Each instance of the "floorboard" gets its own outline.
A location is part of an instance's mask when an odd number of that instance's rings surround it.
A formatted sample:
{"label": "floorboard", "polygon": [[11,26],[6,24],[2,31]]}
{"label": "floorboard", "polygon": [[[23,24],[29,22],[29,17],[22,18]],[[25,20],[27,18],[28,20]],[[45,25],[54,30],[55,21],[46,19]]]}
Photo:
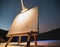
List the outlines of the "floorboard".
{"label": "floorboard", "polygon": [[[60,47],[60,40],[44,40],[42,41],[37,41],[37,45],[39,46],[36,47]],[[18,42],[10,42],[8,46],[6,47],[26,47],[26,44],[28,43],[24,42],[23,42],[18,45]],[[35,47],[34,41],[30,43],[30,47]],[[5,44],[7,43],[0,43],[0,47],[5,47]]]}

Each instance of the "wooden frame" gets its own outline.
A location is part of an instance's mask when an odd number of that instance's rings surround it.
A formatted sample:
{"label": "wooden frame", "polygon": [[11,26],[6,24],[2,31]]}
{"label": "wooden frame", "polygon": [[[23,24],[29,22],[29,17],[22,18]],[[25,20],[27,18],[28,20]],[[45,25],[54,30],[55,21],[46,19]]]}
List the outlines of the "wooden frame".
{"label": "wooden frame", "polygon": [[36,34],[37,35],[39,34],[35,33],[31,33],[33,34],[29,33],[24,33],[22,34],[15,34],[11,35],[5,46],[6,47],[7,47],[9,43],[12,39],[14,36],[19,36],[18,41],[18,45],[19,45],[21,38],[21,36],[27,35],[28,37],[27,43],[26,47],[30,47],[30,38],[32,34],[34,36],[35,46],[37,46]]}

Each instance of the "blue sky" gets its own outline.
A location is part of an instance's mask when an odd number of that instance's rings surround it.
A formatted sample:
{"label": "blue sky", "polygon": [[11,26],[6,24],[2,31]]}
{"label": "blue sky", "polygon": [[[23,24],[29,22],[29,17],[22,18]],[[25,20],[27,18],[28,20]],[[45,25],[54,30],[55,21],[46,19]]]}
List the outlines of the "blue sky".
{"label": "blue sky", "polygon": [[[24,4],[28,9],[29,7],[29,9],[33,7],[38,6],[39,16],[39,32],[41,33],[46,32],[53,29],[58,28],[60,27],[60,1],[58,0],[24,0]],[[20,0],[0,0],[0,29],[9,30],[10,27],[15,17],[19,14],[22,9],[21,8],[21,4]]]}

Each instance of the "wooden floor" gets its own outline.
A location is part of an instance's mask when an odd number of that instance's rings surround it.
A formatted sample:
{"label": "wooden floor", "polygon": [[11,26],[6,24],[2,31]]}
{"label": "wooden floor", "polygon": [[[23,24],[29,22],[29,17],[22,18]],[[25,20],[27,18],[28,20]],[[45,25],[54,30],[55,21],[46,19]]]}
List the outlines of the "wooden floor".
{"label": "wooden floor", "polygon": [[[37,41],[37,45],[39,46],[36,47],[60,47],[60,40],[45,40],[43,41]],[[10,42],[8,46],[6,47],[26,47],[26,44],[28,43],[24,42],[23,42],[18,45],[18,43],[16,42]],[[30,44],[31,46],[29,47],[35,47],[35,46],[34,42],[31,42]],[[0,47],[5,47],[5,44],[7,43],[0,43]]]}

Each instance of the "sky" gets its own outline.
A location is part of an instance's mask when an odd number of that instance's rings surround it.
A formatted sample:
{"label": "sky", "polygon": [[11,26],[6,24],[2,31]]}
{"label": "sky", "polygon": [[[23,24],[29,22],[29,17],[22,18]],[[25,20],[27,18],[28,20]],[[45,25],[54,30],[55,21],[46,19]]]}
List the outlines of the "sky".
{"label": "sky", "polygon": [[[39,22],[39,33],[43,33],[57,28],[60,28],[60,0],[24,0],[24,4],[28,9],[29,7],[29,9],[34,7],[37,6],[38,6],[38,10]],[[22,9],[21,4],[21,0],[0,0],[0,29],[9,30],[10,27],[15,17],[20,13]]]}

